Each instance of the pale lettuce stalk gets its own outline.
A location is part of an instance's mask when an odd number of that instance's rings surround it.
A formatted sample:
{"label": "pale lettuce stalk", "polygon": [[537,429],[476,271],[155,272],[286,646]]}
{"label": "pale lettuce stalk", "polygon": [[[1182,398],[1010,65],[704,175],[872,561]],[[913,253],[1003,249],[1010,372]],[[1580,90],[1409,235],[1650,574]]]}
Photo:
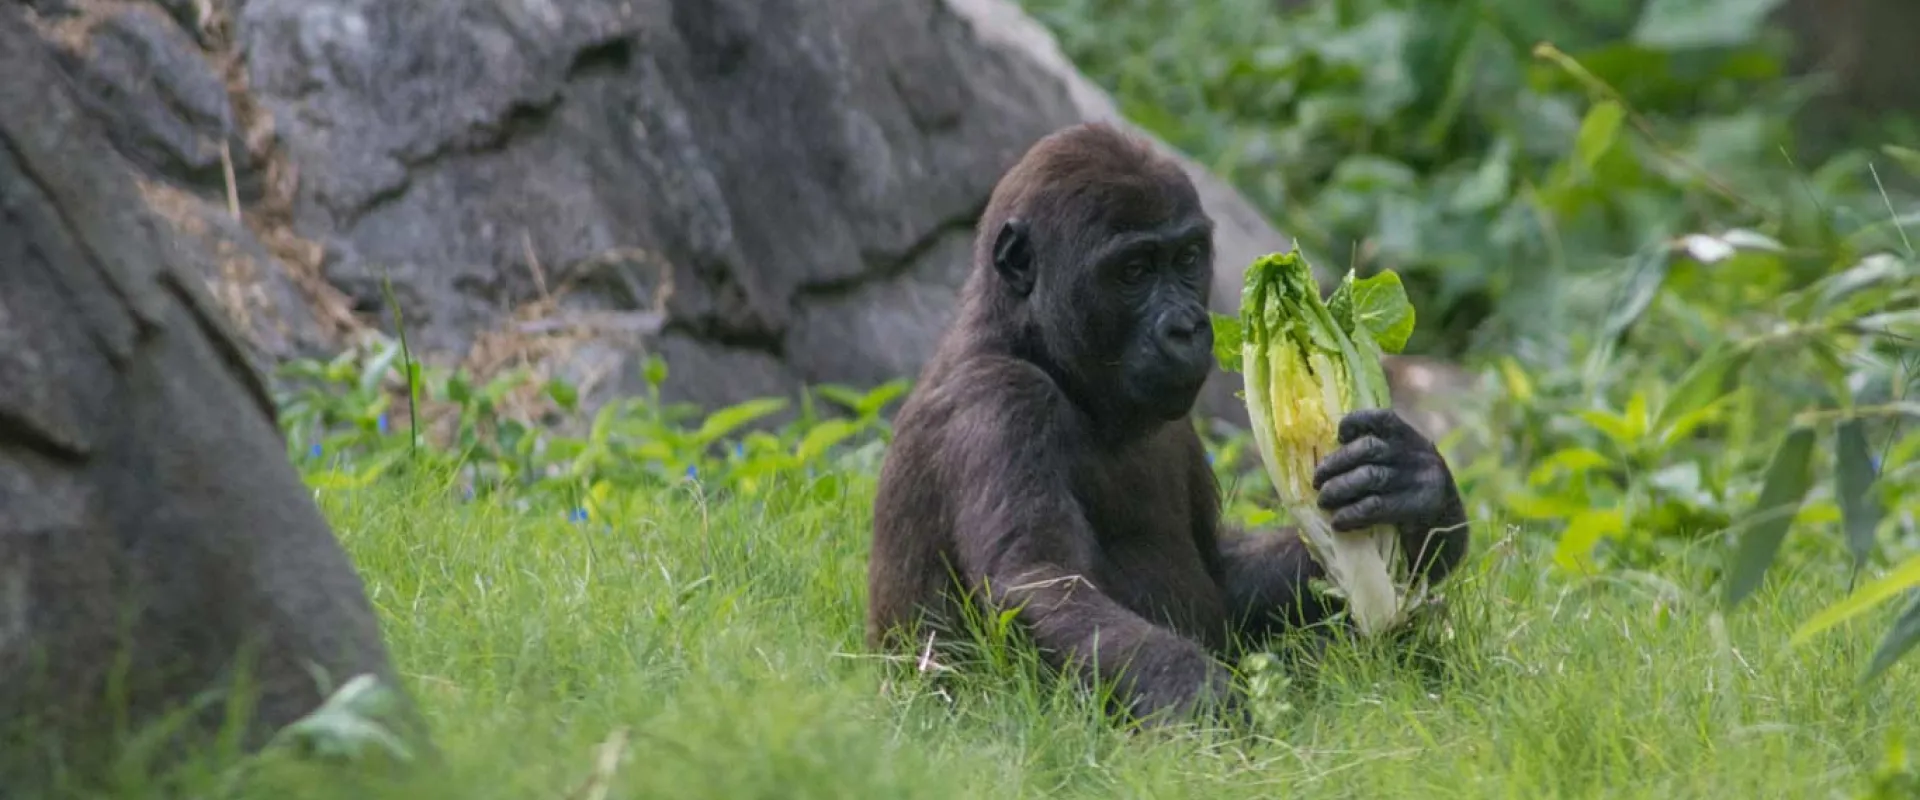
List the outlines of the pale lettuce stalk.
{"label": "pale lettuce stalk", "polygon": [[[1413,327],[1412,311],[1396,276],[1389,271],[1360,282],[1350,273],[1334,295],[1323,303],[1308,263],[1292,252],[1261,257],[1247,271],[1238,331],[1224,332],[1222,361],[1228,361],[1234,339],[1239,341],[1238,359],[1244,373],[1245,397],[1258,453],[1286,511],[1294,519],[1312,556],[1323,566],[1335,594],[1345,597],[1349,614],[1362,634],[1371,636],[1401,623],[1406,609],[1405,565],[1398,552],[1398,536],[1390,526],[1351,532],[1335,532],[1329,516],[1319,509],[1312,479],[1317,464],[1338,446],[1337,425],[1352,410],[1386,407],[1392,402],[1381,363],[1383,350],[1399,351]],[[1218,318],[1217,323],[1232,324],[1231,318]]]}

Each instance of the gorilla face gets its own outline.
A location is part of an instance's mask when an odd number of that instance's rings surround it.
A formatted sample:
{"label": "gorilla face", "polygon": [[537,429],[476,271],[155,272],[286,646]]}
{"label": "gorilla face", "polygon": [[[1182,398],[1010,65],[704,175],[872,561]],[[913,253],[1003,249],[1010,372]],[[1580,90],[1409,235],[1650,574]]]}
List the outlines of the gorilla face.
{"label": "gorilla face", "polygon": [[1159,422],[1177,420],[1190,411],[1213,365],[1213,337],[1206,296],[1212,281],[1212,223],[1200,210],[1196,197],[1175,187],[1154,184],[1104,192],[1082,199],[1083,209],[1058,209],[1036,223],[1015,217],[1001,226],[992,252],[996,268],[1027,301],[1030,323],[1037,328],[1048,361],[1083,408],[1116,421]]}
{"label": "gorilla face", "polygon": [[1172,421],[1188,413],[1212,367],[1213,336],[1206,303],[1206,291],[1211,282],[1211,251],[1208,234],[1197,225],[1185,230],[1145,231],[1115,239],[1121,244],[1110,257],[1092,267],[1100,277],[1095,314],[1122,323],[1125,329],[1119,360],[1118,387],[1127,405],[1155,419]]}

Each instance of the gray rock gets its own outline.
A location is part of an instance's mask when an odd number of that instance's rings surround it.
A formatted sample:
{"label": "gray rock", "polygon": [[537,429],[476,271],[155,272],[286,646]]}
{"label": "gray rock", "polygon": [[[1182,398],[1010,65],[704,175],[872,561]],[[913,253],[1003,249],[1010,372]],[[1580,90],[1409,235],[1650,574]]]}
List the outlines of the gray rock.
{"label": "gray rock", "polygon": [[[383,306],[379,282],[391,275],[422,346],[458,353],[512,308],[537,296],[536,260],[549,280],[612,250],[649,253],[649,266],[627,265],[627,280],[672,281],[667,340],[657,344],[673,368],[668,396],[718,405],[807,382],[873,383],[916,372],[946,320],[967,263],[972,224],[999,174],[1044,133],[1079,120],[1116,116],[1016,8],[977,0],[859,0],[816,6],[791,0],[578,0],[568,3],[383,3],[366,0],[253,0],[237,19],[256,98],[268,109],[302,179],[294,216],[302,232],[327,246],[326,276],[369,310]],[[1230,190],[1189,162],[1221,224],[1222,285],[1237,288],[1235,265],[1285,244]],[[605,295],[620,280],[576,287],[575,307],[643,308],[657,298]],[[620,387],[635,389],[638,371],[627,364]]]}
{"label": "gray rock", "polygon": [[[0,786],[30,795],[56,758],[81,777],[107,775],[106,763],[124,753],[111,738],[122,711],[136,734],[167,713],[235,689],[234,671],[246,665],[257,696],[240,741],[253,746],[321,701],[310,666],[341,682],[361,673],[396,680],[362,584],[290,465],[265,388],[246,360],[225,317],[188,268],[174,229],[144,203],[132,167],[68,89],[48,51],[14,7],[0,7],[0,108],[34,110],[31,114],[0,114],[0,446]],[[158,740],[164,754],[204,740],[228,711],[221,703],[186,716],[187,726]]]}
{"label": "gray rock", "polygon": [[117,149],[149,174],[186,184],[223,191],[226,185],[221,146],[227,144],[238,175],[249,172],[248,152],[240,139],[224,81],[196,43],[158,8],[129,4],[100,11],[82,51],[65,53],[81,99],[102,116],[105,130]]}
{"label": "gray rock", "polygon": [[[68,61],[122,150],[197,211],[175,220],[212,264],[207,276],[260,351],[279,358],[316,349],[340,308],[315,309],[315,282],[368,324],[391,328],[388,286],[401,305],[411,343],[432,361],[478,360],[519,328],[553,328],[585,313],[664,314],[662,336],[625,330],[575,337],[547,365],[562,375],[591,377],[588,404],[640,388],[639,357],[658,351],[672,367],[666,398],[713,407],[820,382],[867,386],[917,372],[946,323],[967,268],[973,224],[999,174],[1045,133],[1086,119],[1124,123],[1107,95],[1071,67],[1048,33],[1009,0],[605,0],[393,3],[374,0],[251,0],[220,19],[242,59],[245,93],[229,99],[213,65],[230,54],[197,52],[209,8],[196,0],[112,6]],[[1219,228],[1215,310],[1235,311],[1242,267],[1258,255],[1290,246],[1241,196],[1194,161],[1168,149],[1189,170]],[[1202,412],[1243,423],[1236,376],[1218,374],[1202,397]],[[227,141],[249,224],[219,219],[226,197],[217,146]],[[230,267],[271,251],[270,269],[236,277]],[[546,318],[524,319],[535,302]]]}

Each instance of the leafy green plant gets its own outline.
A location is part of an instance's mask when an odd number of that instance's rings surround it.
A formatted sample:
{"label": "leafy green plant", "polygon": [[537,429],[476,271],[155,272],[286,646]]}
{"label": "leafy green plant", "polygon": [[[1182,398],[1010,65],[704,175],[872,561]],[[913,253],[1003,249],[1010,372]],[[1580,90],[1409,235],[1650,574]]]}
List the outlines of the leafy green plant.
{"label": "leafy green plant", "polygon": [[1317,263],[1397,271],[1426,320],[1408,350],[1422,353],[1561,348],[1563,319],[1580,305],[1580,282],[1614,273],[1613,254],[1741,216],[1789,219],[1796,241],[1817,241],[1833,216],[1878,200],[1854,153],[1843,153],[1809,176],[1795,162],[1793,119],[1808,91],[1785,76],[1784,44],[1755,13],[1770,1],[1541,4],[1527,0],[1346,0],[1304,3],[1222,0],[1194,6],[1174,0],[1022,0],[1056,33],[1070,57],[1114,93],[1126,115],[1207,163],[1248,195]]}
{"label": "leafy green plant", "polygon": [[[883,411],[907,391],[907,381],[893,381],[863,392],[835,385],[816,389],[842,412],[822,415],[806,392],[798,417],[776,426],[770,422],[792,404],[785,398],[757,398],[704,414],[690,405],[663,403],[660,389],[669,376],[666,364],[655,356],[641,364],[645,395],[610,399],[582,419],[577,389],[559,380],[536,383],[526,370],[507,370],[480,383],[461,370],[413,365],[410,377],[401,364],[401,343],[375,335],[349,348],[328,362],[297,361],[281,370],[281,415],[295,459],[324,459],[326,466],[308,471],[309,482],[321,489],[361,488],[396,470],[453,468],[471,494],[521,488],[565,505],[579,522],[603,519],[606,501],[616,491],[696,480],[707,490],[760,498],[771,491],[837,492],[842,471],[873,467],[890,431]],[[410,392],[424,420],[406,419],[406,430],[420,432],[404,439],[393,435],[394,396]]]}

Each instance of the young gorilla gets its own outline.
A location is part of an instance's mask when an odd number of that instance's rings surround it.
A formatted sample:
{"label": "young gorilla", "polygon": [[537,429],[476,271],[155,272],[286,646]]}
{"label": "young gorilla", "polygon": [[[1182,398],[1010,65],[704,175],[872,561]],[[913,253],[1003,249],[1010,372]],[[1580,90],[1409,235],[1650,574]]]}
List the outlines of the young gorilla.
{"label": "young gorilla", "polygon": [[[1018,623],[1055,667],[1094,667],[1135,716],[1172,719],[1229,696],[1229,672],[1211,656],[1225,649],[1232,631],[1257,636],[1285,624],[1309,624],[1328,613],[1305,587],[1320,571],[1292,532],[1217,538],[1219,491],[1188,413],[1214,362],[1206,298],[1212,271],[1212,226],[1191,183],[1175,164],[1115,128],[1091,123],[1043,138],[1001,179],[981,220],[973,267],[956,320],[895,420],[895,437],[880,477],[869,576],[868,639],[877,648],[912,650],[914,629],[954,627],[961,593],[994,609],[1018,608]],[[1340,447],[1322,461],[1315,477],[1322,503],[1342,530],[1391,523],[1434,582],[1450,571],[1466,550],[1466,517],[1449,469],[1431,443],[1389,410],[1349,414],[1339,425]]]}

